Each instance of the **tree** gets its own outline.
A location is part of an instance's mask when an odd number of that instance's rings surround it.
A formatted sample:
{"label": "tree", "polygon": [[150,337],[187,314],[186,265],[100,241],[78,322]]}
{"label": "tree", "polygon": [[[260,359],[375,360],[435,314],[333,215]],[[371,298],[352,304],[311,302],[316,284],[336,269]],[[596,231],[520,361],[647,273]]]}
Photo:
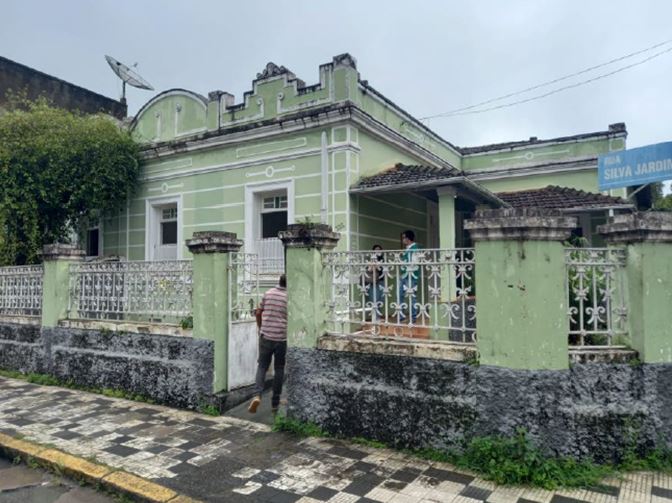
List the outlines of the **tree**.
{"label": "tree", "polygon": [[659,211],[672,211],[672,193],[664,194],[664,189],[662,183],[656,183],[651,185],[655,187],[653,194],[653,209]]}
{"label": "tree", "polygon": [[87,222],[92,222],[119,209],[136,185],[139,169],[139,149],[128,132],[122,129],[112,118],[102,115],[85,115],[52,107],[45,99],[39,99],[35,102],[14,103],[8,111],[0,116],[0,264],[24,264],[39,261],[38,253],[44,244],[56,242],[69,242],[70,236]]}

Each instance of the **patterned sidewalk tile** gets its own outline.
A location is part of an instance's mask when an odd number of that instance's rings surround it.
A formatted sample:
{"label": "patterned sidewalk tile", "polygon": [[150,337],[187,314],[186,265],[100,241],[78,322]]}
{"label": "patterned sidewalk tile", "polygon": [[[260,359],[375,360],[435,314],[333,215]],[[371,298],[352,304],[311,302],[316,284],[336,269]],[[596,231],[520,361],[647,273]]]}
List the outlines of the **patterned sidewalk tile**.
{"label": "patterned sidewalk tile", "polygon": [[229,417],[210,417],[191,412],[109,398],[78,391],[39,386],[0,377],[0,432],[16,435],[119,468],[205,501],[295,503],[372,503],[672,503],[672,478],[663,474],[629,474],[620,479],[604,480],[604,486],[593,489],[550,491],[529,488],[501,487],[445,463],[434,463],[404,455],[396,451],[366,447],[332,439],[311,438],[299,441],[288,435],[271,432],[268,426]]}

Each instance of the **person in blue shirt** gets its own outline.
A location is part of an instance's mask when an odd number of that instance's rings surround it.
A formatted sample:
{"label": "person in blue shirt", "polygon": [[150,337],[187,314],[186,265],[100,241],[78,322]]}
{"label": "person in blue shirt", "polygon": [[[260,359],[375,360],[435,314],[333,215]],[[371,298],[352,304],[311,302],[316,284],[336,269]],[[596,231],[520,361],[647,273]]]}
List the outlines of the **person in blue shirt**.
{"label": "person in blue shirt", "polygon": [[398,301],[406,304],[406,308],[400,317],[403,321],[407,317],[405,313],[410,313],[412,321],[415,322],[418,314],[418,308],[416,304],[419,273],[417,265],[413,265],[413,255],[420,248],[415,241],[415,233],[411,230],[405,230],[401,236],[403,245],[405,250],[402,256],[402,261],[410,265],[401,267],[401,275],[399,288]]}

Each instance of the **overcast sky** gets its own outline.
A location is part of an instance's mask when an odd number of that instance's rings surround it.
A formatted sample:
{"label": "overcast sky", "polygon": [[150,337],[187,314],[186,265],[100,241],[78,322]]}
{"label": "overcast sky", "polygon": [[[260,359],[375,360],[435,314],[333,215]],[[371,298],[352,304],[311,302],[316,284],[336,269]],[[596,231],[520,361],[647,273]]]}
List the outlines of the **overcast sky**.
{"label": "overcast sky", "polygon": [[[590,1],[584,0],[532,1],[333,1],[172,1],[122,0],[70,1],[3,0],[1,6],[0,55],[117,99],[121,86],[103,58],[106,53],[129,65],[138,61],[138,71],[159,91],[181,86],[203,94],[218,88],[234,93],[237,102],[269,60],[286,66],[309,85],[318,81],[318,65],[345,51],[356,57],[361,77],[416,117],[428,116],[508,93],[615,58],[672,38],[672,1]],[[672,52],[639,66],[602,80],[526,104],[482,114],[430,120],[429,126],[454,144],[468,146],[535,137],[543,138],[602,130],[610,123],[627,122],[629,148],[672,139]],[[131,114],[154,95],[150,92],[130,88],[128,96]],[[652,54],[656,51],[602,69],[607,72]]]}

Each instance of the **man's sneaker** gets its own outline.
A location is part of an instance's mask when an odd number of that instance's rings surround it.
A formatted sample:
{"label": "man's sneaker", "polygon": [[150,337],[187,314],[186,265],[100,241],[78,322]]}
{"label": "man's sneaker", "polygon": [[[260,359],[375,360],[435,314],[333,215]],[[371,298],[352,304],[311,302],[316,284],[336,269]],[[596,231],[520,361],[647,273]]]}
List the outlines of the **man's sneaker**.
{"label": "man's sneaker", "polygon": [[257,409],[259,406],[261,402],[261,397],[259,396],[255,396],[250,403],[248,407],[248,412],[251,413],[256,413]]}

